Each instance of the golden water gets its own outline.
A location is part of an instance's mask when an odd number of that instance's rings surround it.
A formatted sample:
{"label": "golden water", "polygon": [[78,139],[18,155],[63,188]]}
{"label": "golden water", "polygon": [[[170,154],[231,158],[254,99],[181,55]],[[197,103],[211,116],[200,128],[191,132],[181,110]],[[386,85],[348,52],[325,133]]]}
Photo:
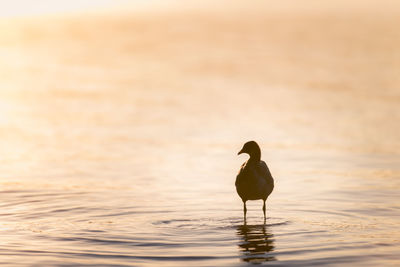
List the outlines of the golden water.
{"label": "golden water", "polygon": [[[74,15],[3,18],[0,22],[0,188],[0,265],[68,265],[199,266],[229,266],[263,263],[277,265],[399,265],[400,181],[400,52],[400,9],[395,1],[372,2],[346,1],[327,2],[325,6],[316,1],[291,2],[255,1],[251,7],[243,2],[211,4],[194,3],[168,8],[150,8]],[[235,175],[246,156],[236,156],[244,141],[257,140],[277,184],[267,203],[267,222],[263,225],[261,201],[249,203],[248,226],[243,225],[242,204],[234,189]]]}

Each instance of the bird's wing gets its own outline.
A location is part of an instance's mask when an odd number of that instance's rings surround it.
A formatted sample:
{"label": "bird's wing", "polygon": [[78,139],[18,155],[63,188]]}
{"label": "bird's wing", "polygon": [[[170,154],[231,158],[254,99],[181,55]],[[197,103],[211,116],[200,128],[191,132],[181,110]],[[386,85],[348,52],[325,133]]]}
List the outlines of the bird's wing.
{"label": "bird's wing", "polygon": [[244,169],[246,165],[247,162],[244,162],[241,166],[241,167],[237,175],[235,183],[235,186],[237,186],[241,177],[244,173]]}
{"label": "bird's wing", "polygon": [[260,175],[270,183],[272,182],[273,184],[273,178],[267,165],[264,161],[260,161],[258,171]]}

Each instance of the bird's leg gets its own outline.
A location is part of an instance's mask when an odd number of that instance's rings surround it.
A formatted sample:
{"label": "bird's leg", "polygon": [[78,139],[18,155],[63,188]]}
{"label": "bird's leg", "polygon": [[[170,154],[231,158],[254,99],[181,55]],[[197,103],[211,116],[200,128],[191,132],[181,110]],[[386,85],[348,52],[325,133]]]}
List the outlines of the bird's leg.
{"label": "bird's leg", "polygon": [[246,201],[243,202],[244,206],[244,222],[246,225],[246,214],[247,212]]}
{"label": "bird's leg", "polygon": [[266,200],[263,200],[263,206],[264,220],[266,219]]}

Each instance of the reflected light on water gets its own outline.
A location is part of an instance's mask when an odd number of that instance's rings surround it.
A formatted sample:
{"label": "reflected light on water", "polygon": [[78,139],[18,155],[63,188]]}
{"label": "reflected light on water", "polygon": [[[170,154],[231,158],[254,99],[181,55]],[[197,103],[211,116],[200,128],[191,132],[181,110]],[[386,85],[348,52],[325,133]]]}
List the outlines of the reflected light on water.
{"label": "reflected light on water", "polygon": [[[229,2],[225,5],[198,1],[199,8],[182,2],[173,10],[153,7],[137,12],[133,9],[88,14],[93,5],[114,5],[115,1],[11,1],[0,10],[0,138],[0,226],[2,226],[0,256],[1,266],[28,265],[52,265],[239,266],[273,261],[272,265],[396,265],[399,261],[400,130],[398,62],[400,12],[395,1],[324,1],[284,1]],[[235,154],[247,140],[256,140],[262,148],[262,158],[268,165],[277,185],[267,202],[267,219],[265,227],[260,202],[248,202],[247,226],[243,226],[242,202],[235,192],[235,176],[245,158]],[[71,16],[59,14],[77,9],[84,10]],[[172,6],[176,1],[161,1]]]}
{"label": "reflected light on water", "polygon": [[0,17],[31,16],[55,14],[60,13],[85,10],[93,8],[97,9],[100,7],[121,4],[126,3],[129,1],[118,0],[114,1],[108,0],[72,0],[68,1],[56,0],[39,0],[35,1],[23,0],[17,0],[13,1],[7,1],[6,3],[2,3],[2,6],[0,10]]}

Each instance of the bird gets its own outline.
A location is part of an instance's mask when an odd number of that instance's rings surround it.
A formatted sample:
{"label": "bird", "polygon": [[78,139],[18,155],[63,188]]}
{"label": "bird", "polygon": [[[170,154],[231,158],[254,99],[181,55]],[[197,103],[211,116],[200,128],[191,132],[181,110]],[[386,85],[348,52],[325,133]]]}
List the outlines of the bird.
{"label": "bird", "polygon": [[237,154],[247,153],[250,156],[248,160],[242,164],[235,182],[236,190],[243,202],[244,220],[246,224],[246,215],[247,211],[246,204],[247,200],[257,200],[262,199],[263,203],[264,223],[266,219],[266,201],[268,197],[272,192],[274,188],[274,180],[266,163],[261,160],[261,151],[259,145],[254,141],[249,141],[244,144],[242,149]]}

